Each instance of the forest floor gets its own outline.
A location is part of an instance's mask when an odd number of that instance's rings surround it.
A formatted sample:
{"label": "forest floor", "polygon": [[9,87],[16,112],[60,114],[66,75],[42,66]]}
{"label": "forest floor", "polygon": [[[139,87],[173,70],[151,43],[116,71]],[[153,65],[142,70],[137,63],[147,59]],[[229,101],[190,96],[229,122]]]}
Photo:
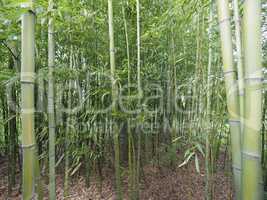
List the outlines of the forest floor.
{"label": "forest floor", "polygon": [[[171,168],[169,167],[157,167],[151,164],[146,165],[143,169],[144,175],[140,185],[141,191],[140,195],[142,200],[204,200],[205,192],[205,180],[204,159],[200,158],[200,173],[197,174],[194,159],[186,165],[180,168],[178,167],[179,163],[175,166]],[[99,192],[99,180],[92,178],[90,187],[86,188],[84,178],[78,176],[72,179],[68,200],[115,200],[114,183],[114,173],[110,170],[105,170],[103,175],[104,179],[102,183],[102,192]],[[233,199],[232,195],[231,180],[231,175],[229,172],[229,164],[225,165],[223,157],[222,155],[217,164],[217,169],[214,175],[214,195],[213,200],[229,200]],[[13,191],[9,198],[7,196],[7,163],[4,159],[0,159],[0,200],[16,200],[21,199],[21,194],[19,191],[19,186],[13,189]],[[57,199],[63,199],[63,176],[56,176],[57,188]],[[124,199],[128,199],[127,185],[128,182],[126,174],[123,182],[124,190]],[[45,185],[45,197],[48,194],[47,185]]]}

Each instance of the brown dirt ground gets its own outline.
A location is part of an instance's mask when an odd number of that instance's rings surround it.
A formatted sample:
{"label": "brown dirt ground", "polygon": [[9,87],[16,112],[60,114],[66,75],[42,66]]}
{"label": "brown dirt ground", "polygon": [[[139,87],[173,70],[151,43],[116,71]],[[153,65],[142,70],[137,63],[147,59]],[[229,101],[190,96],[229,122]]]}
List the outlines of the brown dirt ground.
{"label": "brown dirt ground", "polygon": [[[177,166],[172,169],[168,167],[163,167],[159,168],[149,164],[144,167],[144,178],[141,182],[140,189],[141,187],[141,200],[204,200],[205,190],[205,178],[204,161],[202,157],[200,164],[201,174],[197,173],[195,167],[195,162],[193,161],[181,168]],[[104,178],[102,186],[102,192],[99,191],[99,186],[98,181],[92,178],[90,187],[86,188],[84,179],[80,177],[73,178],[71,183],[69,200],[115,200],[114,187],[114,178],[112,170],[106,170],[104,173]],[[231,180],[231,175],[226,172],[230,169],[223,169],[223,159],[218,160],[218,169],[214,176],[214,200],[229,200],[233,199],[232,195]],[[0,200],[14,200],[21,199],[21,195],[18,184],[14,189],[9,198],[7,198],[7,163],[2,159],[0,159]],[[63,180],[62,176],[56,176],[57,188],[57,199],[63,199]],[[127,178],[124,178],[123,182],[124,190],[124,199],[128,200],[127,184]],[[45,196],[47,196],[48,190],[47,185],[45,185]],[[17,179],[19,181],[19,174]]]}

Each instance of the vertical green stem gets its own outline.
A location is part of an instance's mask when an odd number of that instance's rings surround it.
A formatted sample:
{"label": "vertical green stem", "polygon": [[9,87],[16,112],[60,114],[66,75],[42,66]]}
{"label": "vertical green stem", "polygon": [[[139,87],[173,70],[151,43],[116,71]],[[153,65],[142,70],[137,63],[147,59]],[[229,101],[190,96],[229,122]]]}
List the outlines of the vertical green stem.
{"label": "vertical green stem", "polygon": [[[108,0],[108,18],[109,30],[110,60],[111,77],[112,91],[112,113],[115,114],[117,110],[117,102],[118,90],[116,82],[115,61],[115,53],[114,40],[113,19],[113,2],[112,0]],[[119,128],[115,121],[115,124],[113,128],[113,137],[115,153],[115,168],[116,188],[116,199],[121,200],[122,198],[121,178],[120,165],[120,159],[119,150],[120,152],[119,145]]]}
{"label": "vertical green stem", "polygon": [[[70,147],[70,135],[72,132],[71,126],[72,120],[72,113],[71,109],[72,99],[72,95],[71,91],[72,85],[72,80],[69,80],[68,88],[68,92],[67,97],[68,98],[67,105],[68,109],[67,118],[66,128],[65,139],[65,161],[65,165],[64,184],[64,197],[66,198],[69,194],[69,173],[70,153],[69,149]],[[73,66],[73,48],[71,45],[70,52],[70,68],[74,67]]]}
{"label": "vertical green stem", "polygon": [[240,136],[241,132],[240,125],[239,106],[238,93],[238,88],[236,78],[236,72],[234,66],[233,56],[232,39],[230,20],[229,5],[229,0],[217,0],[218,15],[220,30],[223,65],[226,92],[227,104],[229,118],[231,141],[232,164],[234,179],[234,188],[236,196],[236,199],[240,199],[241,185],[241,141]]}
{"label": "vertical green stem", "polygon": [[245,101],[244,124],[244,134],[243,141],[242,162],[243,166],[242,183],[242,200],[258,200],[263,199],[263,186],[262,179],[261,156],[261,142],[262,112],[262,81],[263,77],[262,68],[261,35],[261,0],[246,0],[244,4],[243,31],[244,56],[245,76]]}
{"label": "vertical green stem", "polygon": [[240,107],[240,111],[241,129],[241,143],[242,145],[243,126],[244,105],[244,78],[243,61],[242,52],[241,41],[240,20],[239,11],[238,0],[233,0],[234,10],[235,31],[236,46],[237,56],[237,64],[238,78],[238,82]]}
{"label": "vertical green stem", "polygon": [[207,80],[207,128],[208,126],[206,137],[206,148],[205,159],[206,179],[206,189],[205,187],[206,195],[206,200],[210,200],[212,199],[212,195],[210,179],[211,179],[210,160],[210,147],[211,121],[211,75],[212,61],[213,57],[212,50],[212,33],[213,13],[213,3],[211,0],[210,4],[211,2],[209,13],[209,25],[208,34],[209,42],[208,57],[208,61]]}
{"label": "vertical green stem", "polygon": [[[140,28],[140,4],[139,0],[136,0],[136,4],[137,24],[136,23],[137,29],[137,83],[139,99],[140,101],[142,96],[141,79],[141,40],[140,33],[141,35]],[[136,194],[135,198],[138,199],[139,199],[140,190],[139,186],[140,182],[140,174],[141,150],[141,134],[140,125],[138,121],[137,128],[138,133],[137,149],[137,153],[136,172]]]}
{"label": "vertical green stem", "polygon": [[35,42],[34,37],[34,33],[35,17],[33,11],[29,11],[22,15],[22,34],[21,38],[22,43],[21,46],[22,50],[21,71],[21,119],[22,137],[23,159],[23,178],[22,191],[24,200],[29,200],[33,198],[35,193],[34,190],[35,172],[34,168],[35,164],[35,148],[36,148],[34,132],[34,96],[35,58],[34,48]]}
{"label": "vertical green stem", "polygon": [[[56,199],[55,178],[55,126],[56,126],[55,122],[55,118],[54,97],[54,84],[53,73],[55,62],[55,51],[54,30],[54,26],[53,17],[54,16],[50,16],[48,24],[48,68],[49,72],[48,77],[48,115],[49,137],[49,198],[50,200],[54,200]],[[53,0],[49,0],[49,9],[51,13],[50,14],[52,15],[52,10],[54,5]]]}

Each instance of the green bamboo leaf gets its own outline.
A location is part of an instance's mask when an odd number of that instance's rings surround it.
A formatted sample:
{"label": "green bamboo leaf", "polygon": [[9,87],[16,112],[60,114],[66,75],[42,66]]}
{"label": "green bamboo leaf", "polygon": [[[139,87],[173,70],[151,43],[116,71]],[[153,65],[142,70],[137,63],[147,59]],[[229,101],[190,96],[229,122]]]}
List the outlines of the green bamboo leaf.
{"label": "green bamboo leaf", "polygon": [[72,171],[70,175],[71,176],[72,176],[78,171],[81,166],[82,163],[80,162]]}
{"label": "green bamboo leaf", "polygon": [[202,147],[200,143],[196,143],[196,146],[199,152],[204,156],[205,156],[205,154]]}
{"label": "green bamboo leaf", "polygon": [[174,143],[181,139],[183,137],[178,137],[173,140],[172,139],[172,143]]}
{"label": "green bamboo leaf", "polygon": [[179,165],[179,168],[187,164],[195,153],[196,152],[191,152],[189,155],[182,164]]}

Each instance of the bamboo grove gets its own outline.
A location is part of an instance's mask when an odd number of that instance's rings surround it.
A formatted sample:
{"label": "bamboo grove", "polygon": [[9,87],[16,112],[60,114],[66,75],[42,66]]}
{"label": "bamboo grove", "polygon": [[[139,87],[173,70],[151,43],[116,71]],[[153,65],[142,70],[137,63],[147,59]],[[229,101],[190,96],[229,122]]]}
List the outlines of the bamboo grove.
{"label": "bamboo grove", "polygon": [[[88,189],[92,184],[92,180],[97,179],[97,188],[101,194],[107,170],[112,170],[115,199],[141,199],[142,185],[145,180],[145,167],[152,165],[161,169],[164,165],[171,169],[184,168],[192,161],[199,176],[205,176],[204,189],[205,199],[210,200],[215,199],[216,173],[219,169],[218,163],[223,159],[226,172],[230,172],[233,195],[227,199],[248,200],[263,200],[267,190],[267,96],[265,90],[265,78],[267,63],[267,2],[258,0],[115,0],[0,0],[0,130],[0,160],[7,163],[6,176],[1,176],[0,184],[7,178],[8,197],[18,184],[24,200],[48,198],[52,200],[58,199],[58,177],[63,177],[63,198],[68,199],[75,177],[82,177]],[[182,154],[182,161],[176,154]],[[227,159],[230,164],[227,169]]]}

